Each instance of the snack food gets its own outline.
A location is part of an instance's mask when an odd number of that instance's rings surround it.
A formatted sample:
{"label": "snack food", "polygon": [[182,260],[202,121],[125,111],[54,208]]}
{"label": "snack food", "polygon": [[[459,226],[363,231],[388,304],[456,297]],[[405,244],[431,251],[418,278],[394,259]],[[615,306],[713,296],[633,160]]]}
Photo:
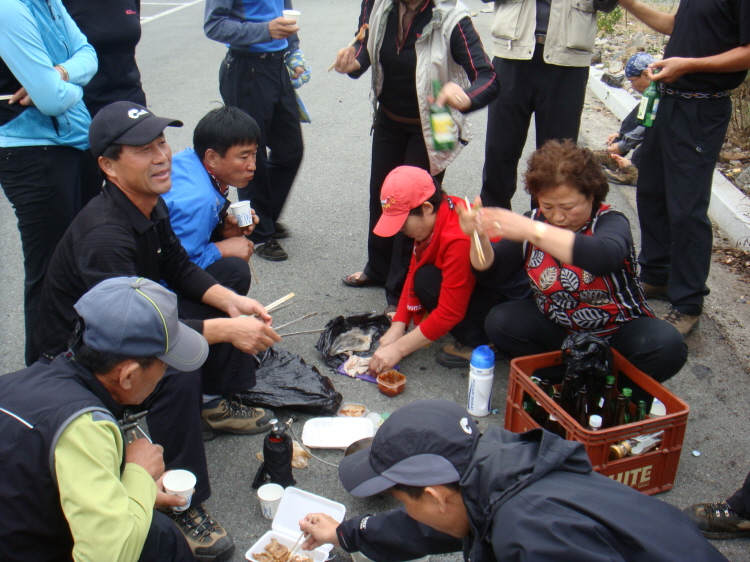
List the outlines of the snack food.
{"label": "snack food", "polygon": [[352,417],[362,417],[365,413],[367,409],[364,405],[358,404],[346,404],[341,407],[338,413],[343,416]]}
{"label": "snack food", "polygon": [[310,557],[298,554],[291,559],[288,560],[290,552],[288,548],[281,544],[274,538],[272,538],[270,543],[266,545],[263,553],[253,553],[253,558],[258,562],[314,562]]}

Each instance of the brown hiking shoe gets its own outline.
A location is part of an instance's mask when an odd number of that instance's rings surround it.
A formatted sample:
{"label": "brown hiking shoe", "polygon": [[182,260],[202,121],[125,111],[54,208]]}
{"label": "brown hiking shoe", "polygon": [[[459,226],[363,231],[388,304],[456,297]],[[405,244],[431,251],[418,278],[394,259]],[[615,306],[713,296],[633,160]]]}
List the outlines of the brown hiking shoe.
{"label": "brown hiking shoe", "polygon": [[233,540],[221,526],[209,516],[204,506],[201,504],[190,508],[183,512],[169,514],[175,523],[179,527],[189,544],[196,562],[220,562],[230,559],[236,548]]}
{"label": "brown hiking shoe", "polygon": [[635,166],[631,165],[624,168],[613,171],[605,168],[602,171],[605,176],[610,182],[622,185],[631,185],[635,186],[637,184],[638,174],[638,170]]}
{"label": "brown hiking shoe", "polygon": [[449,368],[468,368],[470,364],[472,354],[474,348],[455,342],[457,343],[445,345],[438,353],[436,359],[439,364]]}
{"label": "brown hiking shoe", "polygon": [[640,281],[640,285],[643,292],[644,298],[649,299],[668,300],[667,293],[667,286],[662,286],[654,285]]}
{"label": "brown hiking shoe", "polygon": [[254,408],[242,403],[238,397],[231,399],[219,399],[204,405],[201,415],[203,421],[204,441],[206,439],[209,428],[213,433],[252,434],[262,433],[271,429],[270,420],[274,417],[272,412],[259,408]]}
{"label": "brown hiking shoe", "polygon": [[710,539],[726,539],[750,536],[750,521],[732,510],[726,502],[717,503],[702,503],[693,505],[683,510],[697,526],[704,536]]}
{"label": "brown hiking shoe", "polygon": [[670,323],[675,326],[682,336],[686,336],[692,329],[696,327],[700,320],[701,315],[693,316],[681,313],[672,307],[671,306],[667,313],[662,316],[662,319]]}

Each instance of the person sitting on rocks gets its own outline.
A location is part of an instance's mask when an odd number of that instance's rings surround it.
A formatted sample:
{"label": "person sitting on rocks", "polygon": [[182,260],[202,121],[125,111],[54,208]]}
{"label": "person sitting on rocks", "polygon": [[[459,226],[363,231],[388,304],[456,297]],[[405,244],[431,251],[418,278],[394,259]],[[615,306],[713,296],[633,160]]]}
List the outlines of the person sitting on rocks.
{"label": "person sitting on rocks", "polygon": [[[639,147],[642,142],[645,131],[645,127],[637,122],[638,106],[637,104],[622,122],[619,132],[608,136],[606,150],[595,152],[604,166],[603,172],[609,181],[619,184],[628,185],[636,185],[638,177],[638,166],[640,159]],[[639,52],[630,57],[625,67],[625,76],[631,83],[633,89],[642,94],[651,83],[647,71],[648,65],[656,60],[646,52]],[[632,151],[630,159],[624,157]]]}
{"label": "person sitting on rocks", "polygon": [[188,148],[175,155],[172,160],[172,188],[162,195],[169,211],[171,226],[191,260],[207,272],[222,285],[243,296],[248,293],[251,281],[248,261],[253,253],[254,244],[248,239],[259,219],[253,212],[254,223],[244,228],[239,227],[236,218],[228,212],[230,203],[227,198],[229,186],[244,187],[253,177],[256,167],[256,157],[260,130],[254,119],[236,107],[224,106],[211,111],[200,120],[193,133],[193,148]]}
{"label": "person sitting on rocks", "polygon": [[[401,232],[415,241],[406,280],[391,327],[380,339],[380,346],[370,361],[370,370],[376,373],[387,371],[408,355],[450,332],[458,343],[446,346],[437,356],[438,362],[449,367],[467,367],[474,347],[489,342],[483,328],[485,316],[491,305],[513,298],[526,298],[530,295],[528,285],[523,276],[511,277],[504,284],[489,288],[483,287],[476,289],[469,260],[470,240],[460,229],[457,208],[465,206],[463,200],[444,194],[428,171],[412,166],[400,166],[388,174],[381,190],[382,215],[374,229],[375,235],[389,237]],[[416,328],[410,332],[405,333],[413,319]]]}

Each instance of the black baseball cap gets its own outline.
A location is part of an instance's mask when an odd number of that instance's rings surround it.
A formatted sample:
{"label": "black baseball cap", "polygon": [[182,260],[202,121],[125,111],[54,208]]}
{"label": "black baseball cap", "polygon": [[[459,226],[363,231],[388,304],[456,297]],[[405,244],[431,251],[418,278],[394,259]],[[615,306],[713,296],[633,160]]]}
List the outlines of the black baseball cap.
{"label": "black baseball cap", "polygon": [[92,120],[89,131],[89,138],[90,150],[96,159],[113,143],[132,146],[139,146],[148,144],[155,140],[164,130],[167,126],[182,127],[184,123],[176,119],[158,117],[152,113],[145,107],[135,103],[126,101],[119,101],[108,105],[101,109]]}
{"label": "black baseball cap", "polygon": [[411,403],[397,410],[385,421],[377,432],[371,446],[342,459],[339,466],[339,477],[346,490],[354,496],[363,497],[377,494],[399,484],[414,486],[431,486],[450,483],[459,481],[468,467],[480,435],[478,427],[467,410],[453,402],[442,400],[423,400]]}
{"label": "black baseball cap", "polygon": [[173,368],[182,371],[192,371],[201,367],[208,355],[208,344],[203,336],[178,320],[177,296],[159,284],[145,278],[129,277],[116,277],[103,281],[84,294],[75,305],[75,309],[82,319],[85,327],[82,336],[84,343],[93,349],[119,357],[131,358],[157,357]]}

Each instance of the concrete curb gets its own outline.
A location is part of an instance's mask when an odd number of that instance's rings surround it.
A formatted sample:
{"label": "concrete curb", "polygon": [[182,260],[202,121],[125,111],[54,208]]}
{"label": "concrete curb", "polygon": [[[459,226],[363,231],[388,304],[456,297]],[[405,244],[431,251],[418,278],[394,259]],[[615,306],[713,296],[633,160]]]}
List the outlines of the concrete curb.
{"label": "concrete curb", "polygon": [[[735,246],[744,247],[750,246],[750,199],[732,184],[719,172],[715,170],[712,188],[712,194],[708,214],[711,220],[715,222],[718,226]],[[588,86],[600,100],[618,119],[622,120],[638,102],[635,98],[626,91],[620,88],[613,88],[601,82],[602,70],[591,67],[589,75]]]}

